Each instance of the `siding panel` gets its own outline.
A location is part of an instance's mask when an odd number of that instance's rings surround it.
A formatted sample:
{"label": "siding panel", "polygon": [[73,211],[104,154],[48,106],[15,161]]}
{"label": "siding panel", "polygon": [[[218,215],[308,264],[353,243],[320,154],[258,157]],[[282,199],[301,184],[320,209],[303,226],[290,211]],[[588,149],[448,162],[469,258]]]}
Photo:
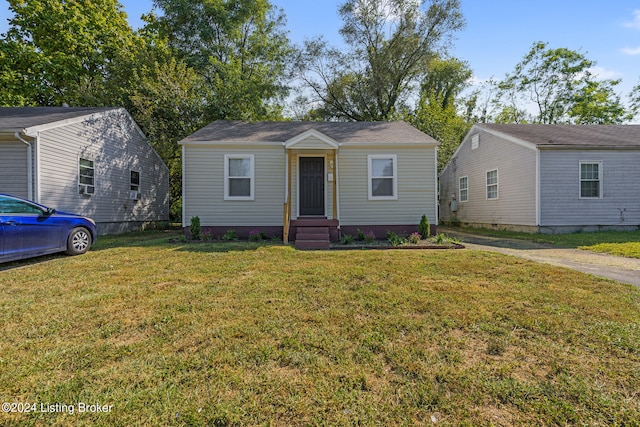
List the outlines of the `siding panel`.
{"label": "siding panel", "polygon": [[28,198],[28,148],[24,143],[18,142],[8,142],[0,141],[0,193],[4,193],[20,197]]}

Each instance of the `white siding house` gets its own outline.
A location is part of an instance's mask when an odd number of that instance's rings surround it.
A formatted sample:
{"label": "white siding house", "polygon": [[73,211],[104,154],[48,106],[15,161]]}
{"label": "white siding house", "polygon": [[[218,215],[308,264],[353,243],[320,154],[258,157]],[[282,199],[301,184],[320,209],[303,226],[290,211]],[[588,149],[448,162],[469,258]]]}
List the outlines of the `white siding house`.
{"label": "white siding house", "polygon": [[567,125],[483,124],[474,126],[440,174],[440,213],[443,222],[460,222],[467,225],[550,233],[597,230],[606,228],[617,229],[636,229],[640,224],[640,157],[640,125]]}
{"label": "white siding house", "polygon": [[191,218],[198,216],[204,231],[217,238],[231,228],[243,237],[253,230],[299,242],[302,230],[317,233],[326,227],[333,241],[341,234],[354,234],[357,230],[372,231],[382,238],[388,229],[404,234],[416,231],[421,215],[427,215],[433,224],[437,223],[436,149],[438,144],[434,139],[403,122],[369,123],[301,122],[261,122],[217,121],[181,141],[183,152],[183,227],[188,228]]}
{"label": "white siding house", "polygon": [[108,234],[138,229],[145,223],[169,220],[169,174],[167,168],[126,110],[119,108],[20,107],[16,108],[0,108],[0,192],[27,198],[62,211],[77,213],[91,217],[95,220],[99,234]]}

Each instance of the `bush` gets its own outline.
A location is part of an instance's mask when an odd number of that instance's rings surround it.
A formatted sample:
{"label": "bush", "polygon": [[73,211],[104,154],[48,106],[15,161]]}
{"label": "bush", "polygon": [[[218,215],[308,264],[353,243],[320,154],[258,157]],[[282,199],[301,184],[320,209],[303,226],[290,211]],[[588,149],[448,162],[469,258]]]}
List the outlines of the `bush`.
{"label": "bush", "polygon": [[421,233],[415,232],[411,234],[408,239],[411,243],[416,244],[422,239]]}
{"label": "bush", "polygon": [[266,237],[263,233],[256,229],[257,230],[251,230],[249,233],[248,237],[249,241],[255,242],[259,242],[264,240],[267,238]]}
{"label": "bush", "polygon": [[191,238],[194,240],[200,240],[201,238],[201,227],[200,218],[197,216],[191,218],[190,225],[190,230]]}
{"label": "bush", "polygon": [[346,234],[342,236],[341,241],[342,244],[349,244],[353,242],[354,241],[354,237],[348,234]]}
{"label": "bush", "polygon": [[359,229],[357,229],[357,234],[355,238],[356,241],[364,241],[365,239],[365,234],[363,230]]}
{"label": "bush", "polygon": [[222,236],[222,240],[234,241],[238,240],[238,235],[236,231],[232,229],[230,229]]}
{"label": "bush", "polygon": [[420,220],[419,226],[418,227],[418,231],[423,238],[428,238],[430,235],[430,224],[427,216],[423,215]]}
{"label": "bush", "polygon": [[363,239],[365,242],[366,243],[372,243],[374,242],[376,238],[375,233],[371,230],[364,234]]}
{"label": "bush", "polygon": [[407,243],[407,239],[404,237],[400,236],[396,233],[392,231],[388,230],[387,233],[387,239],[389,243],[393,246],[399,246]]}

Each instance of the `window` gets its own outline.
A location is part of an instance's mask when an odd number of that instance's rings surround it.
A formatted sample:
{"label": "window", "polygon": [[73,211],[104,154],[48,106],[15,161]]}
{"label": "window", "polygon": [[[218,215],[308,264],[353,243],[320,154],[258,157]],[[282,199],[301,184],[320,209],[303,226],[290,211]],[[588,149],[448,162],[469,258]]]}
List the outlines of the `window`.
{"label": "window", "polygon": [[602,198],[602,183],[600,169],[601,171],[601,162],[580,162],[580,198]]}
{"label": "window", "polygon": [[94,162],[91,160],[80,158],[79,161],[79,194],[86,194],[90,195],[95,193],[94,165]]}
{"label": "window", "polygon": [[460,202],[464,202],[468,201],[468,178],[469,177],[465,176],[459,178],[459,200]]}
{"label": "window", "polygon": [[130,173],[130,190],[133,191],[139,191],[140,187],[140,172],[131,170]]}
{"label": "window", "polygon": [[490,200],[494,199],[498,199],[498,169],[486,172],[487,194],[487,199]]}
{"label": "window", "polygon": [[369,199],[392,200],[397,200],[397,159],[395,155],[368,155],[368,162],[369,186]]}
{"label": "window", "polygon": [[8,197],[0,196],[0,214],[10,214],[15,215],[24,214],[43,215],[44,211],[40,208],[24,201]]}
{"label": "window", "polygon": [[225,200],[254,200],[254,155],[225,155],[224,176],[225,174]]}

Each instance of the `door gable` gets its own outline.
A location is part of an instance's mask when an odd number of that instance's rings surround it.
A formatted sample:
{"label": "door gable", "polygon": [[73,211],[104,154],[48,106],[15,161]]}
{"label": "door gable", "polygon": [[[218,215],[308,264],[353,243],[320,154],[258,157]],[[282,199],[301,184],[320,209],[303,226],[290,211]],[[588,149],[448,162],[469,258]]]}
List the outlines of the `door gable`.
{"label": "door gable", "polygon": [[310,129],[284,142],[287,149],[295,148],[310,149],[337,149],[339,145],[336,141],[320,132],[313,129]]}

